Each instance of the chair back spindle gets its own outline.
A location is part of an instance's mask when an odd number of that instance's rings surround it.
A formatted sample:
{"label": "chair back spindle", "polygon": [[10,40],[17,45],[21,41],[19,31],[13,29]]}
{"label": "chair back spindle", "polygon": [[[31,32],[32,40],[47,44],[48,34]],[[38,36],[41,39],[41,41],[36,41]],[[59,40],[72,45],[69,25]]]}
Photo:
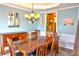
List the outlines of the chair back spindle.
{"label": "chair back spindle", "polygon": [[12,42],[13,41],[7,38],[7,42],[9,47],[10,55],[11,56],[15,56],[14,46],[13,46]]}

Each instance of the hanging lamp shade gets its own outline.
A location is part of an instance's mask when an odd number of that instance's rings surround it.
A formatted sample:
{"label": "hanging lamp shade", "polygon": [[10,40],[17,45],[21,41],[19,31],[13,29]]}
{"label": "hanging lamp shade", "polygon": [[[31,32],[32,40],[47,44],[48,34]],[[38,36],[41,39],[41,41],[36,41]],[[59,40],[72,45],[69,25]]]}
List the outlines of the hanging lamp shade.
{"label": "hanging lamp shade", "polygon": [[40,14],[39,13],[35,13],[33,9],[33,5],[34,5],[32,2],[32,12],[28,13],[24,15],[26,19],[32,22],[33,23],[35,22],[33,21],[39,20],[40,16]]}
{"label": "hanging lamp shade", "polygon": [[36,12],[35,17],[36,20],[40,18],[40,14],[38,12],[37,14]]}

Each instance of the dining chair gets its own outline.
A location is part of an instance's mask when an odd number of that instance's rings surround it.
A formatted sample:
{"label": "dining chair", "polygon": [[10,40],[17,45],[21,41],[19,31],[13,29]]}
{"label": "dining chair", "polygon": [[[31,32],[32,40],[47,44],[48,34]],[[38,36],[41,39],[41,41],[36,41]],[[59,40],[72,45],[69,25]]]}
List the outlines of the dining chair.
{"label": "dining chair", "polygon": [[13,46],[12,42],[13,41],[8,38],[7,39],[7,43],[9,48],[10,54],[10,56],[15,56],[14,46]]}
{"label": "dining chair", "polygon": [[23,55],[20,51],[16,52],[15,53],[15,49],[14,51],[15,47],[12,43],[12,40],[11,40],[7,38],[7,41],[10,53],[10,56],[23,56]]}
{"label": "dining chair", "polygon": [[48,43],[47,48],[47,54],[50,54],[53,46],[52,47],[53,44],[53,40],[52,42],[53,38],[52,37],[48,37],[47,35],[46,39]]}
{"label": "dining chair", "polygon": [[20,44],[23,44],[28,42],[29,38],[27,31],[26,33],[21,33],[19,38],[20,40]]}
{"label": "dining chair", "polygon": [[[15,51],[16,47],[12,44],[10,39],[7,39],[9,49],[10,53],[10,56],[24,56],[24,54],[19,51],[17,52]],[[30,53],[27,55],[30,56],[32,54]]]}
{"label": "dining chair", "polygon": [[40,36],[40,30],[36,30],[32,32],[31,33],[31,40],[38,40]]}
{"label": "dining chair", "polygon": [[38,46],[36,50],[36,56],[46,56],[47,54],[47,44],[43,44],[45,45]]}
{"label": "dining chair", "polygon": [[57,55],[59,51],[59,36],[56,32],[54,35],[55,40],[54,41],[55,53],[55,55]]}
{"label": "dining chair", "polygon": [[58,41],[59,43],[58,38],[59,40],[57,33],[48,32],[46,36],[47,42],[49,42],[47,49],[47,53],[51,54],[51,56],[54,52],[56,56],[58,52]]}
{"label": "dining chair", "polygon": [[52,36],[51,44],[50,47],[51,45],[50,52],[51,56],[54,52],[55,57],[56,56],[58,52],[58,48],[59,36],[58,37],[57,33],[54,33]]}
{"label": "dining chair", "polygon": [[33,40],[37,40],[38,39],[37,34],[37,32],[32,32],[31,34],[31,38],[32,42]]}

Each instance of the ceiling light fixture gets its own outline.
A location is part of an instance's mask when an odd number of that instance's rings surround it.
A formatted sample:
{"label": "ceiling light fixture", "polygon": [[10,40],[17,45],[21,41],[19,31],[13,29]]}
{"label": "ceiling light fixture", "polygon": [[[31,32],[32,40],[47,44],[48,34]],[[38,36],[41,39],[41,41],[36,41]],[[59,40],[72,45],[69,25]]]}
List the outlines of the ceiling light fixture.
{"label": "ceiling light fixture", "polygon": [[38,20],[40,18],[40,14],[39,13],[35,13],[33,7],[34,9],[34,4],[32,2],[32,11],[31,12],[24,15],[26,19],[32,22],[33,24],[34,22],[34,21]]}

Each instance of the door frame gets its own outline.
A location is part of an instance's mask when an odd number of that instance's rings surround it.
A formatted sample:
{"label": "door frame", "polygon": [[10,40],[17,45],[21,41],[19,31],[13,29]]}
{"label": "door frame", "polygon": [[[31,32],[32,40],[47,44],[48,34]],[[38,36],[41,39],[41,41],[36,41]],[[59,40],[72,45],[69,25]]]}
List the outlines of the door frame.
{"label": "door frame", "polygon": [[55,13],[56,15],[55,21],[56,23],[56,33],[57,31],[57,11],[56,10],[54,11],[49,11],[45,13],[45,30],[46,28],[46,22],[47,18],[46,20],[47,16],[46,15],[50,13]]}

